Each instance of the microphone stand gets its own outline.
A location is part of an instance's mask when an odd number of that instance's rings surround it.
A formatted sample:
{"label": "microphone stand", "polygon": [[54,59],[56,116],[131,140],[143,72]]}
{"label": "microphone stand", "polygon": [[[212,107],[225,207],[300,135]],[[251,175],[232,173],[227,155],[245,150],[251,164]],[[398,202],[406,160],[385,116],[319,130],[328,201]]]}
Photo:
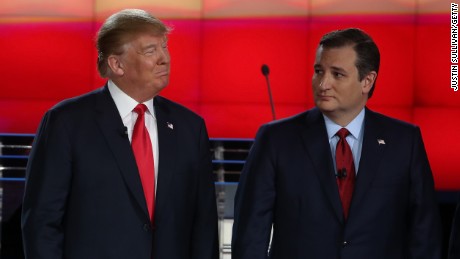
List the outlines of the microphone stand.
{"label": "microphone stand", "polygon": [[276,120],[275,110],[273,101],[271,89],[270,85],[269,74],[269,70],[268,66],[264,64],[263,66],[262,64],[262,72],[266,80],[268,91],[269,96],[270,104],[271,107],[273,120]]}

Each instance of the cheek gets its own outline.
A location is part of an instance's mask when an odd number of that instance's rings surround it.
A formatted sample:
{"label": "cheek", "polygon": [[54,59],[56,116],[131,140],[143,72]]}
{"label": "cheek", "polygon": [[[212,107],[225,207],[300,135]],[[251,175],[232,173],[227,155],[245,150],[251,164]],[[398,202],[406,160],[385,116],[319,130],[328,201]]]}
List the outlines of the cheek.
{"label": "cheek", "polygon": [[171,60],[170,56],[169,51],[166,51],[165,54],[165,60],[166,58],[167,62],[170,62],[170,58]]}
{"label": "cheek", "polygon": [[320,84],[320,80],[317,76],[313,76],[312,79],[311,84],[312,82],[312,88],[313,90],[318,89]]}
{"label": "cheek", "polygon": [[157,63],[153,60],[144,60],[146,61],[142,62],[141,66],[144,71],[148,72],[155,68],[156,64]]}
{"label": "cheek", "polygon": [[348,93],[348,99],[351,101],[349,102],[355,103],[359,101],[362,97],[362,88],[361,88],[358,86],[353,86],[353,88],[350,88],[349,92]]}

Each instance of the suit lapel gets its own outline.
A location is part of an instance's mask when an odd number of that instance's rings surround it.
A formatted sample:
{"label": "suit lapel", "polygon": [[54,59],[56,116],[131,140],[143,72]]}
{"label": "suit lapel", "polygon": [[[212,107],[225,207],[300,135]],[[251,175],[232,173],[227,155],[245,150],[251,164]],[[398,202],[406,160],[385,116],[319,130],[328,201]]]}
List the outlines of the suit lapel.
{"label": "suit lapel", "polygon": [[303,129],[301,133],[304,145],[316,170],[315,171],[323,187],[325,195],[327,196],[331,204],[333,210],[336,214],[339,220],[343,222],[343,212],[336,181],[330,147],[328,140],[327,132],[322,114],[318,109],[314,108],[307,113],[307,117],[305,122],[305,126],[301,127]]}
{"label": "suit lapel", "polygon": [[108,90],[106,85],[101,91],[96,104],[96,120],[105,139],[120,169],[120,171],[129,191],[131,192],[138,204],[143,210],[148,218],[148,212],[137,167],[128,137],[125,133],[125,129],[117,108]]}
{"label": "suit lapel", "polygon": [[157,122],[159,149],[158,174],[158,181],[156,194],[155,221],[160,220],[163,215],[167,215],[167,213],[163,213],[169,201],[173,200],[171,189],[174,190],[173,181],[173,172],[174,172],[177,154],[176,155],[177,141],[177,127],[180,127],[172,117],[171,112],[162,97],[157,96],[154,100],[155,112]]}
{"label": "suit lapel", "polygon": [[376,114],[366,108],[366,113],[364,123],[364,132],[360,164],[356,180],[350,211],[350,216],[353,217],[353,210],[358,209],[360,203],[371,186],[381,162],[385,148],[384,140],[387,138],[384,132],[383,126],[381,126],[376,118]]}

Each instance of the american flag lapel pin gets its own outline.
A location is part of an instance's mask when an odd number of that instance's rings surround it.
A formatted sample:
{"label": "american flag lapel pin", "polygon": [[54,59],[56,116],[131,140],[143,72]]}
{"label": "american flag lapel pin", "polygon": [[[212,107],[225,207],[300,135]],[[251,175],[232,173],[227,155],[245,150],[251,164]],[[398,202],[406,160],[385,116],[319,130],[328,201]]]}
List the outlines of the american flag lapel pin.
{"label": "american flag lapel pin", "polygon": [[172,123],[168,122],[167,123],[168,129],[169,127],[172,131],[174,129],[174,125]]}
{"label": "american flag lapel pin", "polygon": [[382,139],[377,139],[378,144],[381,145],[385,145],[386,144],[384,140]]}

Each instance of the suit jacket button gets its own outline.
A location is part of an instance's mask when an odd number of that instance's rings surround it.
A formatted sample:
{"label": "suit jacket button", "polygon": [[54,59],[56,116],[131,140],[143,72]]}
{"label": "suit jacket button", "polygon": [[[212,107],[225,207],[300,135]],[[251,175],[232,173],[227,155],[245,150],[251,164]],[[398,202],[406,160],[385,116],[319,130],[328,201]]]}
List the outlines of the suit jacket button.
{"label": "suit jacket button", "polygon": [[151,231],[151,227],[150,224],[144,224],[143,227],[144,231],[149,232],[147,231]]}
{"label": "suit jacket button", "polygon": [[349,244],[348,243],[347,241],[343,241],[342,246],[345,247]]}

